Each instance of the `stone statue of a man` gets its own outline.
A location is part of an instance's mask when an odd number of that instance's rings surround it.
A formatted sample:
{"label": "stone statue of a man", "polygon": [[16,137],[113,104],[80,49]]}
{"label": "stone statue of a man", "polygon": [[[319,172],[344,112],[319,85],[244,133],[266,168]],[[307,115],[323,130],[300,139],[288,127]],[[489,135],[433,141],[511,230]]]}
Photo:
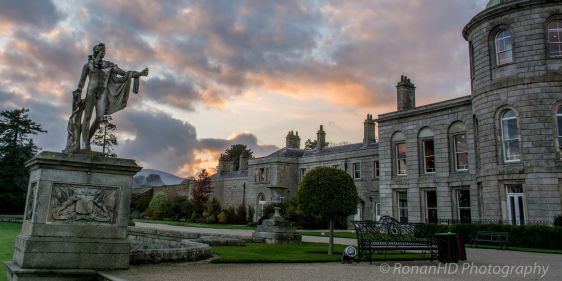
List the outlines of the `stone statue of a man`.
{"label": "stone statue of a man", "polygon": [[[93,55],[89,56],[88,61],[84,66],[78,83],[78,87],[73,93],[73,101],[72,114],[70,117],[68,125],[68,136],[66,149],[62,151],[69,153],[75,153],[79,151],[81,146],[83,150],[91,151],[90,144],[90,140],[94,135],[105,115],[109,115],[126,107],[130,89],[131,80],[133,80],[133,93],[138,93],[139,83],[139,76],[148,76],[148,67],[140,72],[134,71],[124,71],[115,64],[109,61],[103,60],[106,52],[105,46],[102,42],[93,47]],[[85,99],[81,100],[81,93],[87,77],[89,79],[85,97]],[[95,108],[96,118],[91,122],[92,116]],[[80,137],[82,141],[82,146],[80,143]]]}

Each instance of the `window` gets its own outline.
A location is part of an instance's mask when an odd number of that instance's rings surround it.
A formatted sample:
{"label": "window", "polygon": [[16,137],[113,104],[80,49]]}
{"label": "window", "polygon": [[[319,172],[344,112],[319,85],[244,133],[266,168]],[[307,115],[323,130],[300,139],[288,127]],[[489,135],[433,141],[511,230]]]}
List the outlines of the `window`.
{"label": "window", "polygon": [[[450,125],[448,134],[449,138],[449,147],[451,147],[450,154],[450,166],[452,171],[464,171],[468,170],[468,157],[467,134],[467,128],[465,124],[461,121],[455,121]],[[476,130],[477,125],[475,122],[475,130]],[[475,131],[475,139],[477,138],[476,133]]]}
{"label": "window", "polygon": [[333,168],[338,169],[339,169],[339,165],[335,164],[337,165],[332,165]]}
{"label": "window", "polygon": [[496,61],[497,65],[501,65],[513,62],[512,41],[511,33],[507,30],[502,30],[497,33],[495,39]]}
{"label": "window", "polygon": [[255,169],[255,182],[259,183],[263,183],[268,182],[269,176],[269,168],[259,168]]}
{"label": "window", "polygon": [[479,140],[480,142],[479,133],[479,122],[475,115],[473,117],[473,123],[474,129],[473,127],[474,133],[474,147],[475,155],[474,153],[475,161],[475,168],[478,170],[480,170],[480,159]]}
{"label": "window", "polygon": [[454,148],[454,156],[455,170],[458,171],[466,171],[468,168],[468,153],[466,141],[466,136],[465,134],[461,134],[459,135],[455,135],[453,136]]}
{"label": "window", "polygon": [[507,110],[502,113],[501,118],[502,142],[503,147],[504,159],[506,162],[510,162],[519,161],[521,157],[519,147],[519,131],[517,121],[517,117],[516,113],[512,110]]}
{"label": "window", "polygon": [[356,213],[355,214],[353,220],[357,221],[361,221],[363,220],[363,216],[362,213],[363,215],[362,209],[363,211],[363,205],[361,202],[357,207]]}
{"label": "window", "polygon": [[357,162],[358,163],[353,163],[353,173],[354,179],[360,179],[361,177],[361,163]]}
{"label": "window", "polygon": [[427,191],[426,194],[426,215],[427,223],[437,223],[437,198],[436,191]]}
{"label": "window", "polygon": [[420,160],[423,164],[420,165],[422,169],[421,173],[427,174],[435,172],[435,162],[434,143],[433,139],[434,135],[433,131],[428,127],[424,127],[419,131],[418,138],[421,142],[420,144],[421,158]]}
{"label": "window", "polygon": [[558,149],[560,153],[560,158],[562,158],[562,106],[560,107],[559,107],[557,112],[556,113],[556,126],[558,129]]}
{"label": "window", "polygon": [[471,223],[471,214],[470,195],[470,191],[467,189],[459,189],[458,188],[457,193],[458,218],[461,223]]}
{"label": "window", "polygon": [[396,166],[397,174],[400,175],[406,175],[407,171],[407,153],[406,144],[404,143],[399,143],[395,145],[396,157]]}
{"label": "window", "polygon": [[548,47],[549,55],[553,57],[558,57],[562,56],[562,20],[554,20],[548,24],[547,31],[548,29]]}
{"label": "window", "polygon": [[392,152],[390,153],[394,156],[391,156],[392,161],[391,165],[392,169],[392,175],[394,176],[396,175],[401,176],[406,175],[407,171],[407,148],[405,143],[406,139],[405,135],[401,132],[395,132],[391,139],[392,146],[391,147]]}
{"label": "window", "polygon": [[380,220],[381,215],[380,212],[380,204],[379,202],[375,202],[374,205],[374,215],[373,219],[376,221]]}
{"label": "window", "polygon": [[306,173],[306,168],[301,168],[300,171],[300,176],[301,180],[303,179]]}
{"label": "window", "polygon": [[469,41],[469,54],[470,60],[469,59],[470,72],[470,76],[472,82],[474,79],[475,74],[474,63],[474,49],[472,41]]}
{"label": "window", "polygon": [[434,147],[434,143],[432,139],[430,140],[423,140],[422,143],[423,150],[424,164],[424,172],[427,173],[434,173],[435,171],[435,164]]}
{"label": "window", "polygon": [[478,182],[477,184],[478,200],[478,210],[481,218],[484,217],[484,195],[482,182]]}
{"label": "window", "polygon": [[374,161],[373,164],[373,178],[379,178],[380,174],[379,161]]}
{"label": "window", "polygon": [[408,207],[407,192],[403,191],[399,192],[397,192],[398,209],[399,221],[402,223],[407,223],[408,221]]}
{"label": "window", "polygon": [[511,224],[516,225],[521,225],[525,224],[525,217],[526,219],[525,210],[525,203],[523,187],[521,184],[505,184],[506,192],[508,219]]}

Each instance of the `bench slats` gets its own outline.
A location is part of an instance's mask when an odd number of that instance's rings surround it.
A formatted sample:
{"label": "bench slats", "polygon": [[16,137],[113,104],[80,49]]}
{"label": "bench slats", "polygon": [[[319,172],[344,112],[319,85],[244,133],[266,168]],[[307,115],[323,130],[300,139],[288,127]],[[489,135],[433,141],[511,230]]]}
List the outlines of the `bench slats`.
{"label": "bench slats", "polygon": [[508,232],[488,231],[477,231],[476,235],[475,236],[472,240],[472,244],[475,244],[477,248],[478,247],[478,243],[481,242],[497,243],[500,247],[500,249],[503,247],[507,248],[508,236]]}
{"label": "bench slats", "polygon": [[368,258],[369,262],[372,263],[372,256],[373,252],[384,252],[386,257],[388,251],[401,250],[401,251],[410,250],[415,250],[429,253],[432,259],[436,257],[438,249],[436,239],[433,238],[424,224],[402,224],[390,217],[384,216],[379,222],[371,221],[352,221],[356,232],[358,248],[358,263],[363,258]]}

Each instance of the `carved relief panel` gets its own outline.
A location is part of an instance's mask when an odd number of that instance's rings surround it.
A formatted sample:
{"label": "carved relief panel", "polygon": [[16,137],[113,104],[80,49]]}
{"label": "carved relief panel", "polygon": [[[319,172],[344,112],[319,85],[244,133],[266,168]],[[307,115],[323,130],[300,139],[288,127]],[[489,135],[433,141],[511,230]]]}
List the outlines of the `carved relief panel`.
{"label": "carved relief panel", "polygon": [[98,224],[102,223],[109,224],[115,223],[116,210],[118,199],[118,189],[114,187],[106,187],[61,183],[55,183],[53,186],[49,209],[49,222],[54,223]]}

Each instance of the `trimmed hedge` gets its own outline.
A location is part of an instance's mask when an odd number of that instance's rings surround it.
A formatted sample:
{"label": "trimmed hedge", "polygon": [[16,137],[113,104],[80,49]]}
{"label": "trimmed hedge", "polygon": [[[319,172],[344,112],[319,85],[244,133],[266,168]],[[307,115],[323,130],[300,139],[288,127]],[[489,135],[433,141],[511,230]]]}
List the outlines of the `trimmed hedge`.
{"label": "trimmed hedge", "polygon": [[429,226],[432,233],[445,232],[453,232],[465,237],[465,243],[471,243],[471,238],[475,236],[478,231],[492,231],[507,232],[509,233],[508,242],[508,246],[519,247],[545,249],[553,249],[558,250],[562,249],[562,227],[556,226],[534,225],[523,225],[519,226],[515,225],[479,224],[458,224],[446,225],[430,224]]}

